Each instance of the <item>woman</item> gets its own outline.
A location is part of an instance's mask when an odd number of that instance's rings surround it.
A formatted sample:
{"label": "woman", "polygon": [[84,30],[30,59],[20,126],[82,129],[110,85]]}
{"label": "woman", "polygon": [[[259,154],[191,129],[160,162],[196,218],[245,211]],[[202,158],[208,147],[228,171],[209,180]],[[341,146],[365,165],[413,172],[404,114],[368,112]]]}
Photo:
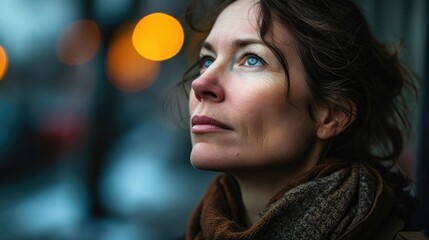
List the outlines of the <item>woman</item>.
{"label": "woman", "polygon": [[[361,13],[350,0],[269,0],[220,1],[216,7],[211,6],[214,14],[204,16],[208,21],[200,31],[206,34],[200,45],[199,60],[185,74],[183,86],[190,86],[189,103],[192,145],[191,162],[195,168],[223,172],[210,186],[190,219],[185,239],[392,239],[405,226],[403,219],[408,212],[404,188],[408,184],[400,173],[393,176],[390,171],[401,152],[410,126],[404,96],[416,96],[412,74],[400,64],[397,55],[375,40]],[[188,17],[194,30],[195,25],[198,3],[193,2],[188,10]]]}

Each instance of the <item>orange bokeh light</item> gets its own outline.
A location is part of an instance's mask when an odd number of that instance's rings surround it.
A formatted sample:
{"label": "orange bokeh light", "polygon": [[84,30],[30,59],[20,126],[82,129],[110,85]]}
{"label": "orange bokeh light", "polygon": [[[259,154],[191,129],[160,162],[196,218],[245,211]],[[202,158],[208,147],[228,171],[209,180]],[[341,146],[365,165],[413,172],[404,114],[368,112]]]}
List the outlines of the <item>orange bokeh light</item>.
{"label": "orange bokeh light", "polygon": [[100,46],[101,38],[101,34],[98,25],[94,21],[88,20],[80,20],[75,22],[74,22],[67,27],[59,38],[57,46],[57,51],[58,57],[63,63],[71,65],[79,65],[84,64],[91,60],[96,54]]}
{"label": "orange bokeh light", "polygon": [[139,91],[144,89],[151,85],[158,75],[160,68],[160,63],[146,59],[139,55],[132,43],[132,37],[134,24],[124,24],[113,37],[107,53],[107,61],[106,65],[109,78],[113,85],[119,89],[124,91],[131,92]]}
{"label": "orange bokeh light", "polygon": [[8,58],[7,54],[5,50],[1,45],[0,48],[0,79],[1,81],[6,74],[8,67]]}
{"label": "orange bokeh light", "polygon": [[174,57],[180,50],[184,41],[184,32],[180,22],[170,15],[162,13],[153,13],[142,18],[136,25],[132,38],[133,44],[139,54],[148,59],[155,61],[161,61]]}

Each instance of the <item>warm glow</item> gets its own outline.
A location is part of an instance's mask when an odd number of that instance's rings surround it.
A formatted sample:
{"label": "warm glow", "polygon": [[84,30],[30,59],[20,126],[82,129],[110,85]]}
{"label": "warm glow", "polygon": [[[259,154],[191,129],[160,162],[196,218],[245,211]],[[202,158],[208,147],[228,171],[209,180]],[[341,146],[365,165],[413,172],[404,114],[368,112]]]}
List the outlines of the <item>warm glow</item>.
{"label": "warm glow", "polygon": [[71,65],[80,65],[86,63],[92,59],[96,54],[100,46],[101,36],[99,28],[95,22],[88,20],[81,20],[73,23],[65,29],[59,39],[57,47],[57,53],[59,58],[63,63]]}
{"label": "warm glow", "polygon": [[184,37],[183,29],[178,20],[171,16],[163,13],[153,13],[141,19],[135,27],[132,39],[133,44],[137,51],[145,58],[155,61],[162,61],[171,58],[177,54],[183,45]]}
{"label": "warm glow", "polygon": [[1,81],[6,74],[8,67],[8,59],[7,54],[5,50],[1,45],[0,48],[0,79]]}
{"label": "warm glow", "polygon": [[122,26],[113,37],[107,53],[107,72],[110,80],[114,86],[124,91],[139,91],[144,89],[150,85],[155,80],[158,75],[160,67],[160,63],[146,59],[139,55],[132,43],[132,39],[134,24],[127,24]]}

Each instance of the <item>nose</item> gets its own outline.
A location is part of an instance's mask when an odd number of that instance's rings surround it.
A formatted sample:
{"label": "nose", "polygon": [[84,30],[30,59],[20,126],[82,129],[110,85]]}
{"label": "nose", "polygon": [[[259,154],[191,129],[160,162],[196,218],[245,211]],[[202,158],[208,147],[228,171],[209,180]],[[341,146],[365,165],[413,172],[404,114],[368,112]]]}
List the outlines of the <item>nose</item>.
{"label": "nose", "polygon": [[219,76],[213,71],[206,71],[205,73],[201,74],[198,78],[193,81],[191,86],[194,92],[195,98],[200,102],[204,100],[206,101],[221,102],[225,99],[225,93],[223,87],[219,81]]}

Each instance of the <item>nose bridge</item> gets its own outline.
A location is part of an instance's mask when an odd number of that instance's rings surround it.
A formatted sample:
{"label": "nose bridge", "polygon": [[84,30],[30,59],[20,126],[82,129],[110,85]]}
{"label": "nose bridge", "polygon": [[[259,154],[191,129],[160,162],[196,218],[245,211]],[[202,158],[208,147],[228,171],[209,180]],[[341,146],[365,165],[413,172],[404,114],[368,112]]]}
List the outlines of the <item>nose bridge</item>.
{"label": "nose bridge", "polygon": [[202,100],[210,101],[219,102],[224,100],[225,96],[224,86],[220,78],[224,75],[223,70],[223,64],[219,64],[213,63],[213,65],[211,66],[196,79],[193,81],[191,86],[194,91],[195,96],[198,101],[204,101]]}

